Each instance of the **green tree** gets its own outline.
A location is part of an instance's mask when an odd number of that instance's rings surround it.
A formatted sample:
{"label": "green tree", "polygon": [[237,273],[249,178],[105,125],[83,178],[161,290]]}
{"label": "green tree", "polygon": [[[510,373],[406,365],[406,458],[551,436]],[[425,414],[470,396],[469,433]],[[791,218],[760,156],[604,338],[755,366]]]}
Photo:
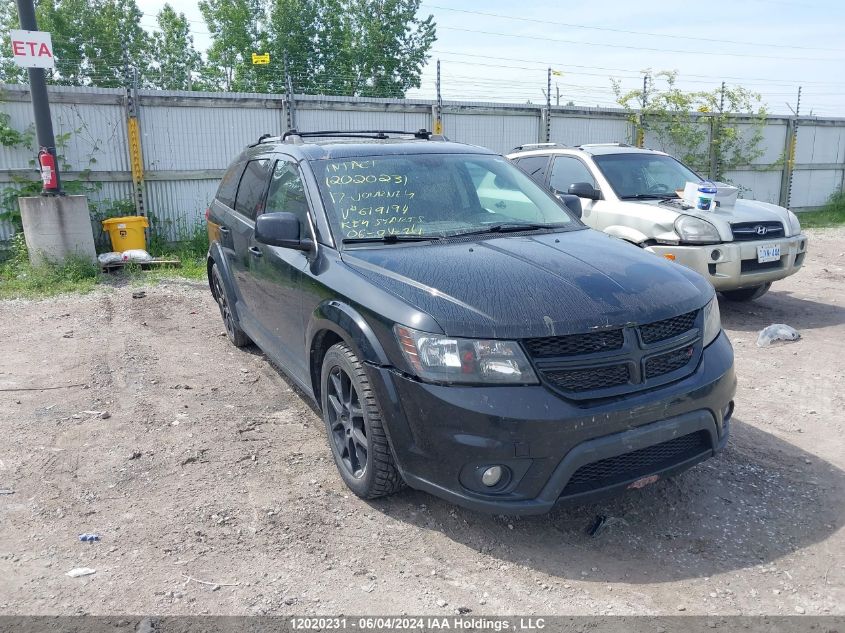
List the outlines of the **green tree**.
{"label": "green tree", "polygon": [[349,14],[354,16],[352,40],[357,44],[355,72],[359,78],[354,93],[364,96],[403,97],[410,87],[419,87],[421,71],[428,57],[428,52],[436,39],[436,32],[432,14],[422,20],[416,18],[422,0],[351,0]]}
{"label": "green tree", "polygon": [[318,0],[274,0],[270,7],[269,28],[261,51],[270,53],[271,62],[267,67],[258,71],[264,74],[268,89],[273,92],[281,92],[285,91],[284,78],[284,61],[287,56],[289,71],[297,90],[301,92],[317,92],[316,73],[319,62],[319,36],[323,27],[321,23],[321,8]]}
{"label": "green tree", "polygon": [[266,0],[201,0],[198,5],[212,37],[212,43],[207,52],[208,66],[203,76],[205,82],[219,89],[238,91],[259,91],[267,85],[266,77],[252,64],[251,56],[267,38],[266,30],[267,14]]}
{"label": "green tree", "polygon": [[[39,29],[51,32],[57,69],[48,72],[49,82],[67,85],[95,85],[107,87],[117,87],[125,84],[124,47],[131,65],[139,69],[143,81],[150,66],[150,36],[140,25],[142,14],[135,0],[41,0],[36,8]],[[0,22],[4,28],[0,65],[3,81],[25,82],[25,74],[14,67],[11,58],[8,29],[20,27],[14,0],[0,0]]]}
{"label": "green tree", "polygon": [[[678,71],[663,71],[655,73],[648,69],[645,73],[647,80],[646,104],[643,108],[643,90],[639,89],[623,92],[618,81],[611,80],[618,103],[627,110],[631,121],[643,135],[648,132],[657,142],[661,150],[678,155],[680,159],[698,170],[717,178],[723,177],[723,172],[742,165],[750,165],[764,153],[761,147],[767,112],[761,104],[761,96],[740,86],[727,86],[709,91],[684,91],[677,86]],[[743,118],[744,122],[738,121],[738,116]]]}
{"label": "green tree", "polygon": [[192,90],[195,74],[200,72],[202,61],[200,55],[195,49],[188,21],[183,13],[176,13],[170,4],[165,4],[157,16],[157,22],[160,30],[153,35],[154,47],[158,70],[158,76],[151,81],[157,88],[173,90]]}
{"label": "green tree", "polygon": [[[422,0],[234,0],[202,0],[200,7],[214,40],[208,52],[208,62],[219,86],[233,90],[284,91],[284,59],[286,59],[296,92],[348,95],[402,97],[409,88],[419,86],[421,72],[436,37],[433,15],[422,19],[416,17]],[[269,53],[271,60],[268,66],[252,66],[251,52]]]}

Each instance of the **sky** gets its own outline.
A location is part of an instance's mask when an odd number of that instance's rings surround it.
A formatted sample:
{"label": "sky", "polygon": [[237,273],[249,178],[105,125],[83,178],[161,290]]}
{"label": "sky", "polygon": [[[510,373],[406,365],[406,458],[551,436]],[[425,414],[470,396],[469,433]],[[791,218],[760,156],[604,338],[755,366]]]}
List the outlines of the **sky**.
{"label": "sky", "polygon": [[[845,19],[845,3],[840,0],[711,0],[705,3],[669,3],[664,0],[594,0],[590,2],[522,0],[468,0],[461,2],[424,0],[419,13],[435,17],[438,37],[422,77],[421,88],[409,90],[408,98],[434,98],[437,58],[441,64],[441,93],[443,100],[499,101],[544,103],[548,67],[563,75],[552,76],[552,103],[556,102],[559,88],[561,105],[571,101],[580,106],[615,106],[610,78],[619,80],[624,90],[641,87],[644,69],[679,71],[679,87],[690,90],[714,90],[724,81],[760,93],[770,114],[790,114],[796,107],[798,87],[802,87],[800,115],[845,116],[845,40],[841,37]],[[197,48],[203,51],[211,41],[195,0],[170,0],[170,4],[189,19]],[[163,0],[138,0],[145,27],[153,31]]]}

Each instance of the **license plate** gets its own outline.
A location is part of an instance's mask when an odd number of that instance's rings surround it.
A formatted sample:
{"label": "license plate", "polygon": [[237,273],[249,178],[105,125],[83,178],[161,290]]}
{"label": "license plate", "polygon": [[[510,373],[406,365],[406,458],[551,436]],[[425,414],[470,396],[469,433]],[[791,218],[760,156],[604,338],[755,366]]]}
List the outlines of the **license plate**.
{"label": "license plate", "polygon": [[767,246],[757,246],[757,258],[759,263],[772,262],[780,259],[781,256],[780,245],[771,245]]}

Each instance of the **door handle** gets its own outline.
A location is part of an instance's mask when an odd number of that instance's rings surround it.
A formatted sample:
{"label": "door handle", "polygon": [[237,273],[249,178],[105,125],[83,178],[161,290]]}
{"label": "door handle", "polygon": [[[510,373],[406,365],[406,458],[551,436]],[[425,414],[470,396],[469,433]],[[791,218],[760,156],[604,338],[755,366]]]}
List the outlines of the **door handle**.
{"label": "door handle", "polygon": [[227,227],[222,225],[218,227],[219,232],[223,234],[228,234],[230,233],[230,229]]}
{"label": "door handle", "polygon": [[263,255],[262,251],[257,247],[253,246],[248,249],[251,255],[255,256],[256,257],[262,257]]}

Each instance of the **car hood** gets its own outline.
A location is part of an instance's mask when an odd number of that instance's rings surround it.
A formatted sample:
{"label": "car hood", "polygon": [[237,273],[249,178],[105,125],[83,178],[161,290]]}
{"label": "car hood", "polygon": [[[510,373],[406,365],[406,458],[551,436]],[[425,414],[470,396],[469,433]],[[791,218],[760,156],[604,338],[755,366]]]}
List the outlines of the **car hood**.
{"label": "car hood", "polygon": [[594,230],[577,230],[569,232],[514,236],[447,243],[400,245],[344,250],[342,258],[349,268],[435,319],[447,335],[472,337],[515,338],[563,335],[666,319],[701,307],[715,294],[710,284],[697,273]]}
{"label": "car hood", "polygon": [[[724,241],[733,241],[733,236],[731,228],[731,224],[750,222],[778,221],[783,223],[786,236],[794,234],[787,209],[773,204],[754,200],[737,199],[731,205],[721,205],[710,211],[702,211],[694,208],[684,209],[674,204],[660,203],[660,201],[619,201],[623,205],[635,205],[638,214],[642,212],[642,206],[658,207],[663,211],[667,211],[676,215],[667,215],[664,222],[658,222],[663,228],[672,234],[672,223],[677,216],[681,214],[695,216],[713,224]],[[649,215],[655,220],[659,219],[650,210]],[[659,233],[656,237],[662,237]]]}

